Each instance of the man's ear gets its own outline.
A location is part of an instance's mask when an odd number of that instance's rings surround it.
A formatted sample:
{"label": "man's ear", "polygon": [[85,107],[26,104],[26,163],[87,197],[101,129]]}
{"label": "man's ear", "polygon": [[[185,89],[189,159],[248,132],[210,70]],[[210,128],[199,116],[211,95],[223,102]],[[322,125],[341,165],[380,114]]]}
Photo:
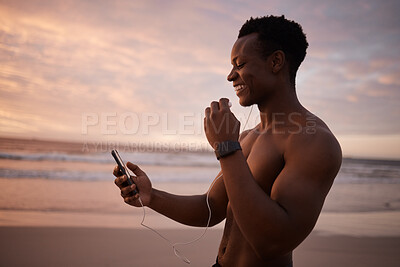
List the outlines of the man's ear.
{"label": "man's ear", "polygon": [[281,50],[277,50],[273,52],[271,56],[272,72],[275,74],[279,72],[284,66],[285,62],[285,53]]}

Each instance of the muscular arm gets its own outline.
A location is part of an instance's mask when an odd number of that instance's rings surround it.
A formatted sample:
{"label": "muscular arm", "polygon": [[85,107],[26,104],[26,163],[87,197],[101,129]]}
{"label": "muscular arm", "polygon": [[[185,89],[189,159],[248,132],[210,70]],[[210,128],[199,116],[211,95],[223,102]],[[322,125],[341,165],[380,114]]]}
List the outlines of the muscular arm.
{"label": "muscular arm", "polygon": [[[127,177],[120,171],[118,166],[115,167],[113,172],[116,177],[115,184],[121,189],[121,195],[126,203],[136,207],[147,206],[160,213],[178,222],[191,226],[206,226],[209,218],[209,211],[206,202],[206,198],[207,194],[188,196],[180,196],[161,191],[153,188],[150,180],[145,172],[138,166],[128,161],[127,166],[135,175],[131,176],[135,184],[128,186]],[[222,178],[219,178],[221,171],[216,180],[213,187],[209,191],[209,202],[212,213],[210,224],[211,227],[224,219],[226,215],[227,197]],[[138,195],[136,189],[140,190]]]}
{"label": "muscular arm", "polygon": [[[193,226],[205,227],[207,223],[209,215],[209,211],[206,204],[206,194],[190,196],[180,196],[172,194],[155,189],[153,189],[152,199],[149,205],[150,208],[176,221],[186,225]],[[215,225],[222,221],[225,217],[226,213],[227,198],[222,178],[222,177],[215,182],[215,183],[209,194],[209,201],[212,214],[210,225],[211,226]]]}
{"label": "muscular arm", "polygon": [[220,160],[221,167],[224,174],[224,181],[231,208],[236,221],[243,235],[260,258],[268,258],[285,254],[294,249],[310,232],[314,226],[319,214],[325,198],[340,167],[341,157],[340,147],[332,135],[323,131],[314,136],[306,135],[293,135],[287,142],[287,148],[284,156],[285,166],[274,182],[270,196],[268,196],[255,180],[243,154],[239,151],[228,157]]}

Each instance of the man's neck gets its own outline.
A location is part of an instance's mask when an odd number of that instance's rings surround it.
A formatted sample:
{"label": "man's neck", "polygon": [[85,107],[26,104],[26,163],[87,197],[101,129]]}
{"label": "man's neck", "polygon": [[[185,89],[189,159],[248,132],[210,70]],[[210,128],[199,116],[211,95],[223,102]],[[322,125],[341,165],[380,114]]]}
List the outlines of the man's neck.
{"label": "man's neck", "polygon": [[279,124],[285,123],[289,122],[291,114],[296,113],[302,113],[306,111],[306,110],[300,103],[298,99],[294,88],[282,88],[282,90],[277,90],[278,93],[274,95],[264,103],[258,105],[261,120],[260,127],[264,130],[271,127],[274,127],[274,124],[279,122]]}

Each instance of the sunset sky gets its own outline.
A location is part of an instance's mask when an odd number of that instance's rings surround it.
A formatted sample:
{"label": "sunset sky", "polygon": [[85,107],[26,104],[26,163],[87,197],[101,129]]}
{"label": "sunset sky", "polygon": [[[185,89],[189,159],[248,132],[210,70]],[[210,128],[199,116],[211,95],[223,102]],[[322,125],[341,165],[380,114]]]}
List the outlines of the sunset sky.
{"label": "sunset sky", "polygon": [[[392,158],[400,159],[400,16],[400,1],[374,0],[236,1],[194,1],[172,0],[147,1],[31,0],[0,0],[0,136],[83,141],[92,140],[152,143],[156,142],[206,145],[202,124],[204,108],[213,100],[226,96],[233,104],[232,110],[244,124],[250,109],[239,106],[232,85],[225,79],[231,67],[230,52],[242,24],[251,16],[282,15],[301,24],[310,44],[306,58],[299,70],[297,78],[298,97],[305,107],[324,120],[339,139],[345,156]],[[258,109],[254,108],[247,128],[256,125]]]}

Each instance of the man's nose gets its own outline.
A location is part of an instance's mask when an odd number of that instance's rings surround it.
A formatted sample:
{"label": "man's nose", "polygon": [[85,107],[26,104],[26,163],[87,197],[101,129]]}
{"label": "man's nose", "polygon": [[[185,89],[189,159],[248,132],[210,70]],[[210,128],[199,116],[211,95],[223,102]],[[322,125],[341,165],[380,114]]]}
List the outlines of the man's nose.
{"label": "man's nose", "polygon": [[227,78],[227,80],[231,82],[235,80],[237,77],[237,73],[233,67],[231,71],[228,75]]}

